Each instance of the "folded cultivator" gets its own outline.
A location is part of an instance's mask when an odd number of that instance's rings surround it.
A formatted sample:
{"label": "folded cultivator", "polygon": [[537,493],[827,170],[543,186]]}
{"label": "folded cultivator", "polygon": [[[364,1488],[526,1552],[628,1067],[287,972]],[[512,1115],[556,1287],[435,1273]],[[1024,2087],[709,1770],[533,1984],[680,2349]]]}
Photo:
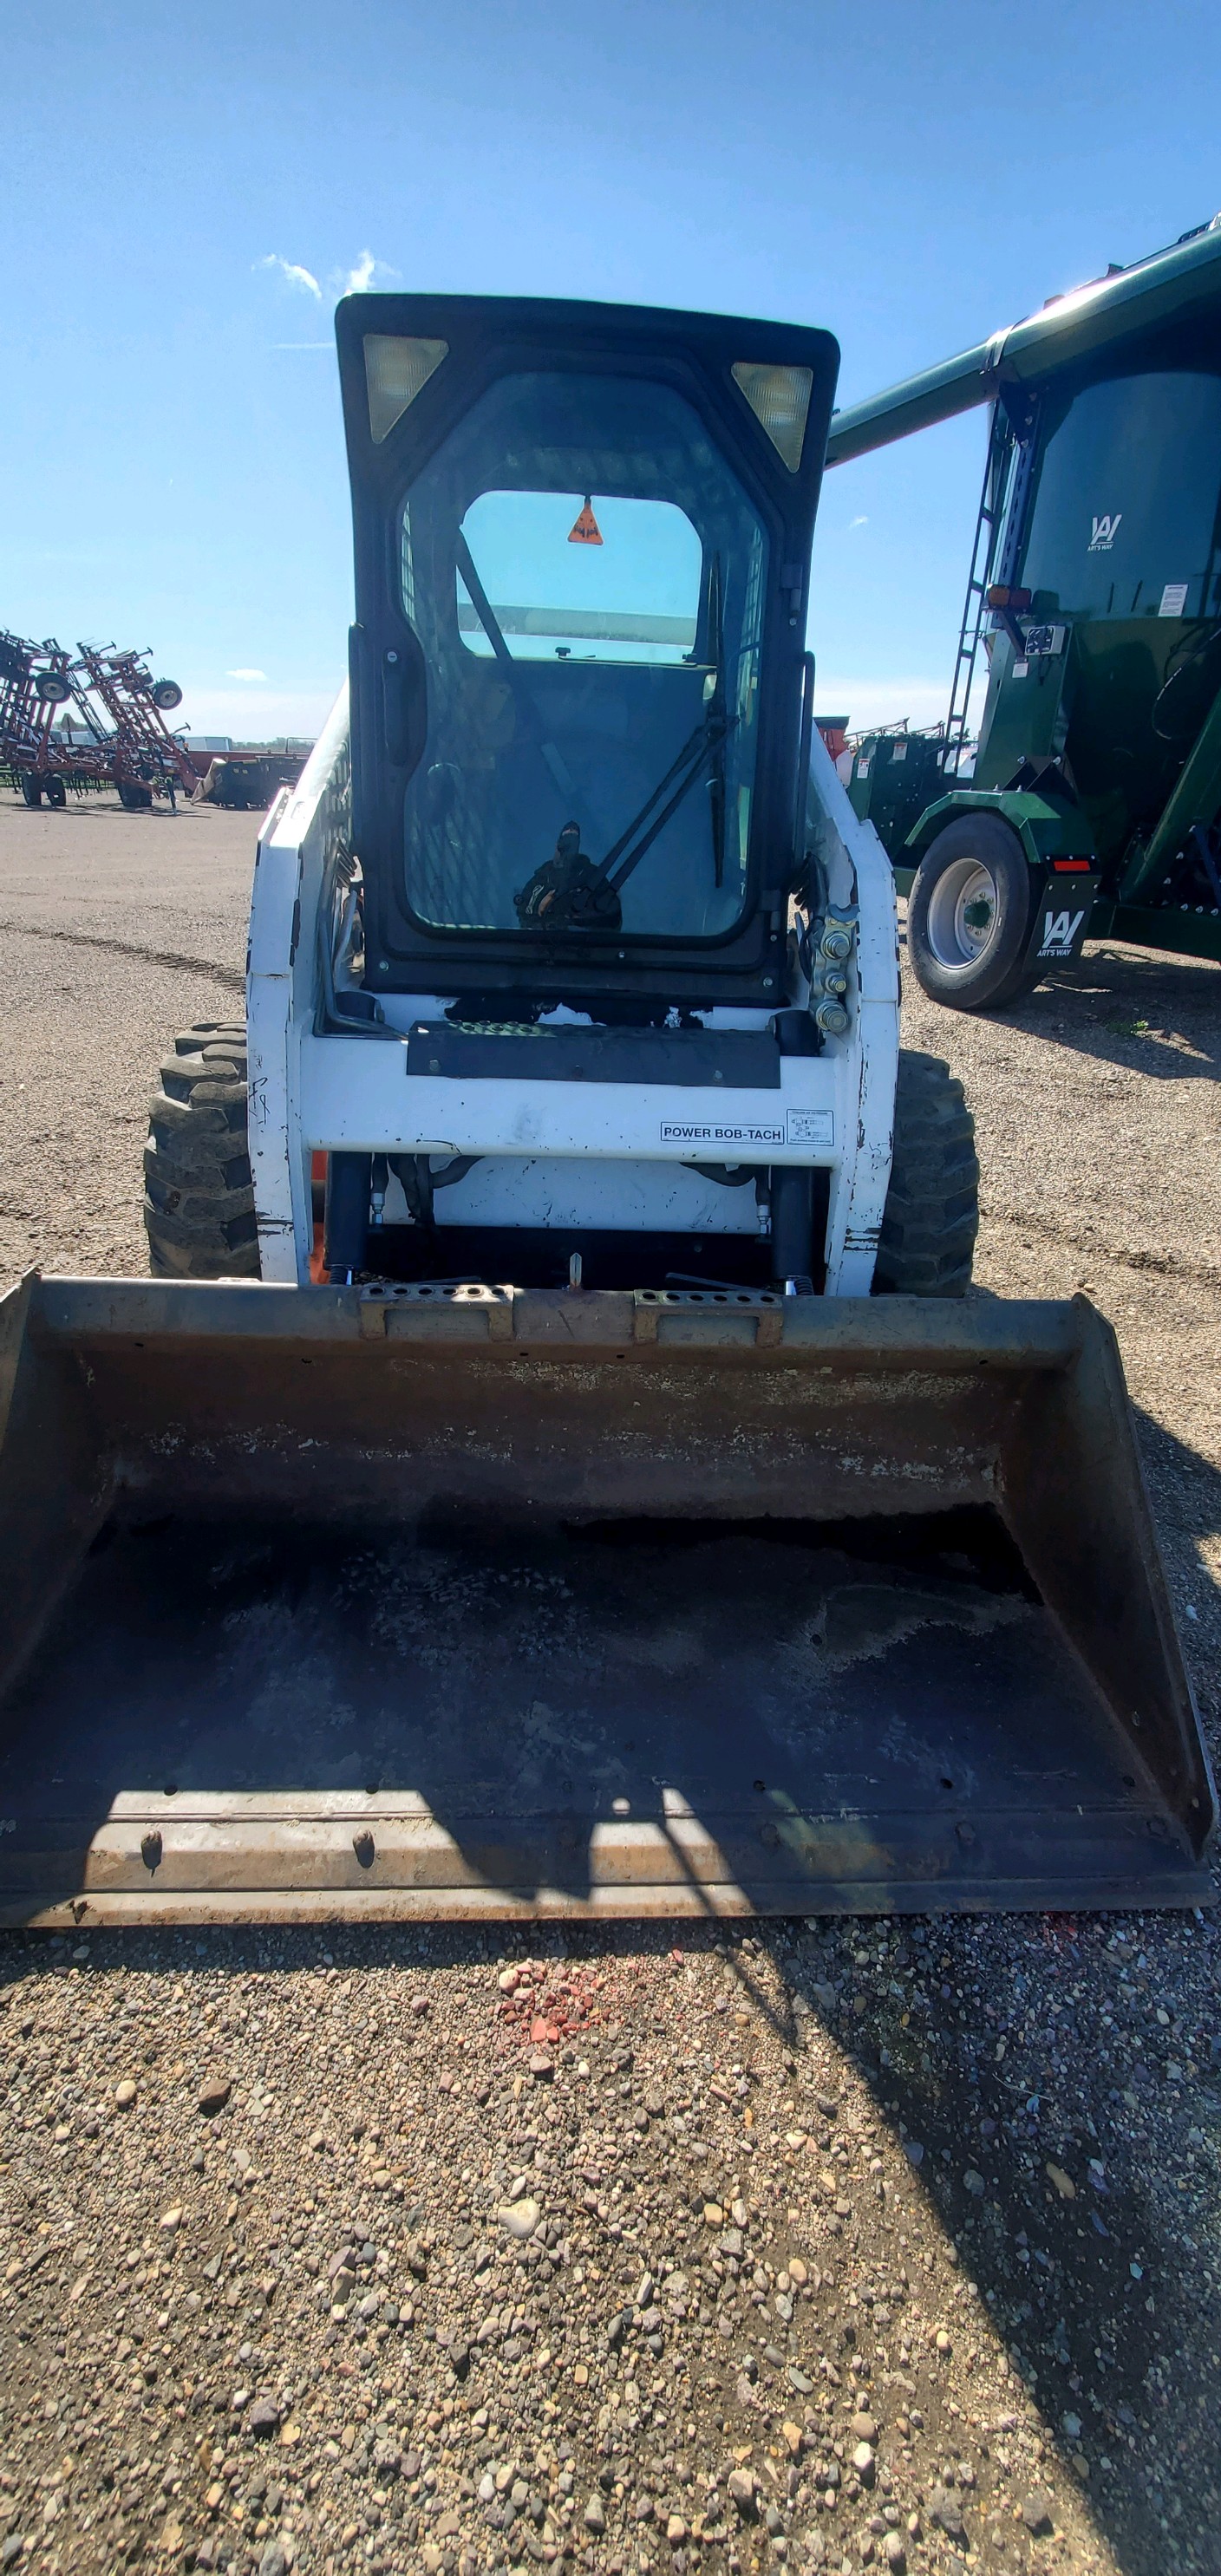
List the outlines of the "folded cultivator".
{"label": "folded cultivator", "polygon": [[168,796],[172,805],[178,787],[193,796],[197,782],[196,769],[182,741],[169,730],[164,718],[182,703],[182,691],[174,681],[155,680],[145,659],[137,652],[78,644],[75,658],[51,638],[40,644],[0,632],[0,763],[29,806],[63,806],[69,786],[77,794],[108,785],[116,788],[124,806],[149,807],[156,796]]}

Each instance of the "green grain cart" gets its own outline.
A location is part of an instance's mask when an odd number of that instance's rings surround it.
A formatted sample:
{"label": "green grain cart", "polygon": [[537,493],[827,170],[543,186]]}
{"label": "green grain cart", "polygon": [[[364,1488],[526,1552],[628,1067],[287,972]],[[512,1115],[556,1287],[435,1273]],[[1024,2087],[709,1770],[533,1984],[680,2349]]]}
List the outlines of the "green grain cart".
{"label": "green grain cart", "polygon": [[[1087,934],[1221,960],[1221,215],[1166,250],[1048,303],[1036,316],[832,419],[827,463],[839,464],[983,402],[992,405],[991,433],[947,723],[934,737],[897,731],[868,738],[856,751],[849,793],[858,814],[875,822],[908,897],[909,961],[925,992],[953,1008],[976,1010],[1011,1003],[1053,964],[1078,955]],[[966,721],[981,651],[987,660],[987,696],[972,767]]]}

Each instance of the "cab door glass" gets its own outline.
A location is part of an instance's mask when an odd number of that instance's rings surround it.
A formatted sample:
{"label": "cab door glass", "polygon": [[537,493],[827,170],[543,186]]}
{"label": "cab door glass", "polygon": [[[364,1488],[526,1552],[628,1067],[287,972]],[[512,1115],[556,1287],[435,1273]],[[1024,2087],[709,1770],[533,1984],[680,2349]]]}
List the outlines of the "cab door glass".
{"label": "cab door glass", "polygon": [[536,943],[558,933],[610,948],[631,938],[715,939],[732,931],[747,905],[767,544],[757,512],[695,412],[669,387],[615,376],[544,373],[501,377],[472,407],[415,479],[400,512],[402,602],[420,645],[428,698],[425,746],[404,788],[404,894],[422,926],[514,932]]}

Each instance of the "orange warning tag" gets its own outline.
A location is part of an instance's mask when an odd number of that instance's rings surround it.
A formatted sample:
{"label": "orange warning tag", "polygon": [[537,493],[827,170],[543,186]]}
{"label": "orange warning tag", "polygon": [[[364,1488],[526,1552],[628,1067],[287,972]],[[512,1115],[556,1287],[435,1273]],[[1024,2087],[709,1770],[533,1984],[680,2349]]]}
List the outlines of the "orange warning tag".
{"label": "orange warning tag", "polygon": [[569,535],[569,543],[601,546],[604,542],[592,507],[591,496],[586,494],[583,506]]}

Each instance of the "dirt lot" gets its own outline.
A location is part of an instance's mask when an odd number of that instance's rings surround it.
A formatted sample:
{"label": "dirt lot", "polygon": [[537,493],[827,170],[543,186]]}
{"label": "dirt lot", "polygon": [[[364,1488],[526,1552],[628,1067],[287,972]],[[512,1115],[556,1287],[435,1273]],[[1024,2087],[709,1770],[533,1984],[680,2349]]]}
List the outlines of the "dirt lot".
{"label": "dirt lot", "polygon": [[[1212,1917],[847,1925],[546,1938],[537,1958],[481,1933],[19,1938],[0,1944],[0,2568],[230,2567],[236,2574],[551,2566],[630,2570],[1045,2568],[1214,2576],[1221,2561],[1220,1939]],[[1214,1739],[1221,1667],[1221,969],[1099,947],[1014,1014],[958,1021],[909,994],[909,1041],[947,1054],[976,1107],[983,1174],[980,1294],[1089,1292],[1118,1327],[1186,1647]],[[164,1039],[179,1024],[231,1014],[241,985],[252,834],[249,817],[127,815],[115,804],[37,815],[0,796],[0,913],[7,963],[0,1073],[0,1269],[140,1270],[139,1163],[147,1092]]]}

